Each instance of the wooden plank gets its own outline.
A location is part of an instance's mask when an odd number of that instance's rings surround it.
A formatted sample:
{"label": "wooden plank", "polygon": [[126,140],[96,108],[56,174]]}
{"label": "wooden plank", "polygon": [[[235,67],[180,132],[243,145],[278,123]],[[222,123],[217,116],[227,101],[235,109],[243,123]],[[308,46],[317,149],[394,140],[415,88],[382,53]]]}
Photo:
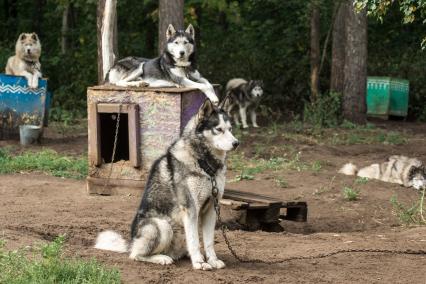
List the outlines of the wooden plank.
{"label": "wooden plank", "polygon": [[100,124],[100,120],[99,116],[97,112],[97,103],[91,103],[88,107],[88,139],[89,165],[93,166],[100,166],[102,162],[101,157]]}
{"label": "wooden plank", "polygon": [[131,107],[132,104],[128,104],[112,103],[99,103],[97,106],[97,112],[100,113],[119,113],[117,112],[124,113],[129,113],[129,110],[134,110]]}
{"label": "wooden plank", "polygon": [[248,208],[249,204],[245,202],[237,201],[229,199],[221,199],[219,203],[222,205],[231,207],[231,209],[236,210],[240,210]]}
{"label": "wooden plank", "polygon": [[251,203],[258,203],[270,205],[281,205],[282,201],[278,199],[267,196],[251,193],[244,192],[236,190],[225,189],[224,196],[222,197],[229,199]]}
{"label": "wooden plank", "polygon": [[[192,88],[188,88],[180,87],[182,88],[174,87],[169,87],[155,88],[146,86],[138,87],[124,87],[108,84],[104,84],[106,85],[101,85],[89,87],[88,89],[90,90],[111,91],[127,91],[144,92],[148,91],[149,92],[173,93],[184,93],[193,91],[199,89]],[[216,89],[220,88],[220,84],[212,84],[212,86]]]}
{"label": "wooden plank", "polygon": [[129,158],[131,163],[133,167],[140,167],[141,160],[140,157],[140,149],[139,151],[140,143],[140,136],[139,113],[139,105],[131,104],[128,109],[128,122],[129,144]]}

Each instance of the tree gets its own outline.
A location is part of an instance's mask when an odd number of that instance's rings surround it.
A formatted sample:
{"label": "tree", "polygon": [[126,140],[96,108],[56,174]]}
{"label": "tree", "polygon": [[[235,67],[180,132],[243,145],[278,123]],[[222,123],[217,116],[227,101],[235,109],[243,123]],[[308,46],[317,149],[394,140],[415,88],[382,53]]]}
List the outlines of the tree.
{"label": "tree", "polygon": [[118,55],[117,40],[117,29],[116,8],[117,0],[98,0],[97,19],[97,40],[98,46],[98,83],[100,84],[104,82],[104,78],[106,74],[113,65]]}
{"label": "tree", "polygon": [[330,91],[339,93],[343,93],[344,79],[345,50],[345,19],[346,17],[347,5],[342,4],[340,1],[336,3],[337,12],[334,21],[333,25],[332,38],[332,50],[330,84]]}
{"label": "tree", "polygon": [[311,73],[310,77],[311,87],[311,101],[313,102],[317,99],[319,91],[319,79],[320,57],[320,11],[318,3],[314,0],[311,3],[310,33],[310,59]]}
{"label": "tree", "polygon": [[364,123],[366,118],[366,104],[365,100],[366,92],[367,68],[367,14],[365,9],[358,12],[352,7],[352,0],[348,0],[345,4],[347,8],[345,27],[346,40],[345,45],[344,83],[343,95],[343,115],[345,119],[358,123]]}
{"label": "tree", "polygon": [[166,32],[167,28],[171,23],[175,28],[176,30],[180,30],[184,28],[184,17],[183,13],[184,7],[184,0],[172,0],[174,1],[166,0],[159,0],[159,46],[158,44],[159,54],[161,54],[165,48],[166,40]]}

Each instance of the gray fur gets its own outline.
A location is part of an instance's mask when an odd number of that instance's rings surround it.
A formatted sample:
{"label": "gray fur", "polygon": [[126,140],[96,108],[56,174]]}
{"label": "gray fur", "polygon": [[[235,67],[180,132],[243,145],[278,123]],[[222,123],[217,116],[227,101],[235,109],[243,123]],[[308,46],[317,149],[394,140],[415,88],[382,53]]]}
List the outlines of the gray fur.
{"label": "gray fur", "polygon": [[184,87],[200,89],[213,103],[218,104],[218,99],[212,86],[197,70],[196,66],[195,57],[196,53],[194,29],[190,24],[185,31],[181,30],[176,31],[171,24],[166,31],[167,43],[164,51],[159,57],[152,59],[148,59],[140,57],[127,57],[118,61],[108,72],[105,79],[106,83],[127,87],[132,86],[137,86],[148,85],[151,87]]}
{"label": "gray fur", "polygon": [[[215,179],[218,189],[218,199],[222,197],[225,184],[226,160],[226,152],[238,146],[238,140],[232,135],[230,122],[225,112],[216,108],[208,101],[201,109],[197,115],[193,117],[185,128],[181,137],[170,146],[166,153],[153,164],[140,205],[132,222],[131,231],[130,258],[141,261],[146,261],[164,264],[168,264],[188,254],[195,269],[209,270],[213,268],[224,268],[224,263],[217,258],[214,249],[214,226],[216,219],[216,214],[214,210],[211,179]],[[198,232],[200,225],[203,236],[206,260],[201,253]]]}
{"label": "gray fur", "polygon": [[257,122],[257,116],[256,111],[258,107],[263,96],[263,85],[262,81],[258,80],[254,80],[246,81],[245,79],[237,78],[229,80],[226,86],[226,96],[229,100],[225,107],[225,108],[229,115],[234,117],[234,121],[236,125],[240,125],[239,119],[240,117],[243,128],[248,128],[247,119],[247,113],[250,113],[251,120],[253,127],[258,127]]}

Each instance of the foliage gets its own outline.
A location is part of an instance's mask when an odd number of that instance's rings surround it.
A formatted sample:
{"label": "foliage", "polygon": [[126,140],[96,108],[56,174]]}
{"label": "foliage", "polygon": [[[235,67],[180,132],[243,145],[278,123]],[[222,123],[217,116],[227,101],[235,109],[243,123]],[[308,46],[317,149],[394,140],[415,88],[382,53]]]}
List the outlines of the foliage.
{"label": "foliage", "polygon": [[[264,1],[258,0],[187,0],[185,4],[185,22],[194,24],[196,28],[196,39],[198,46],[198,65],[202,74],[211,81],[223,85],[231,78],[264,79],[266,94],[263,102],[273,112],[293,117],[307,109],[306,117],[318,125],[336,123],[317,111],[318,104],[305,103],[309,97],[309,31],[310,1],[289,0],[285,1],[277,0]],[[64,109],[73,113],[75,117],[84,116],[86,111],[86,87],[97,84],[96,0],[77,0],[13,1],[9,0],[0,5],[1,20],[0,25],[0,65],[4,66],[8,57],[13,54],[14,44],[20,32],[35,31],[39,33],[43,47],[41,60],[43,72],[49,79],[49,89],[54,93],[53,104],[54,109]],[[410,81],[410,103],[409,112],[412,117],[426,117],[426,88],[423,83],[426,79],[424,69],[426,58],[416,44],[424,35],[424,27],[420,21],[424,10],[424,1],[400,0],[401,6],[396,5],[397,1],[360,0],[356,2],[366,4],[372,10],[372,3],[391,3],[384,6],[387,16],[382,18],[382,22],[369,21],[369,43],[368,74],[406,78]],[[119,58],[134,55],[148,57],[157,56],[158,26],[158,0],[123,0],[117,2]],[[318,4],[321,11],[321,46],[330,27],[334,1],[319,0]],[[62,54],[60,46],[62,14],[67,4],[71,4],[72,12],[70,28],[68,33],[69,47],[66,53]],[[330,48],[328,48],[320,77],[321,93],[326,94],[329,86]],[[413,24],[401,26],[401,19],[405,18]],[[17,3],[14,9],[4,3]],[[401,18],[400,6],[404,14]]]}
{"label": "foliage", "polygon": [[39,152],[34,152],[28,151],[18,155],[11,155],[7,149],[0,149],[0,174],[38,171],[60,177],[82,179],[86,177],[88,169],[87,160],[85,157],[77,158],[62,156],[52,150],[43,150]]}
{"label": "foliage", "polygon": [[120,283],[120,273],[115,269],[106,268],[93,259],[88,261],[76,259],[71,259],[63,257],[63,251],[64,237],[60,236],[50,243],[35,248],[37,255],[33,254],[32,257],[27,256],[29,253],[28,249],[23,250],[7,251],[4,250],[4,242],[0,242],[0,283],[14,284],[35,283],[74,283],[72,284],[81,283],[91,284],[100,283]]}
{"label": "foliage", "polygon": [[359,199],[360,191],[351,187],[345,186],[347,187],[344,187],[342,192],[344,197],[347,201],[355,201]]}
{"label": "foliage", "polygon": [[419,200],[408,206],[403,204],[399,202],[396,196],[392,196],[390,201],[394,209],[395,213],[401,222],[406,225],[415,224],[426,224],[425,213],[425,208],[424,210],[425,202],[425,194],[426,188],[420,191],[420,196]]}
{"label": "foliage", "polygon": [[338,126],[341,119],[341,94],[331,92],[319,96],[319,97],[316,101],[309,103],[305,104],[304,117],[304,121],[309,124],[317,128],[330,127],[334,127]]}

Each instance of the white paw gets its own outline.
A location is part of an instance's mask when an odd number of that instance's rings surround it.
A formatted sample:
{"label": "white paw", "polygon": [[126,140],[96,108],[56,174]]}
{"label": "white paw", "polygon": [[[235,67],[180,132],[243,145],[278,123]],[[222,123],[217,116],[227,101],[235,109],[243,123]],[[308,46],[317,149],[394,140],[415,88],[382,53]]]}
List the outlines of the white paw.
{"label": "white paw", "polygon": [[256,124],[253,124],[254,129],[255,128],[259,128],[260,127]]}
{"label": "white paw", "polygon": [[217,269],[221,269],[225,267],[226,266],[224,262],[216,258],[217,259],[209,259],[208,262],[213,268]]}
{"label": "white paw", "polygon": [[152,262],[155,263],[163,265],[169,265],[173,263],[173,259],[170,257],[166,255],[156,255],[151,257]]}
{"label": "white paw", "polygon": [[195,262],[197,263],[193,263],[193,268],[197,270],[211,270],[213,269],[211,265],[209,263],[203,262]]}
{"label": "white paw", "polygon": [[245,129],[249,128],[249,126],[247,125],[243,125],[244,130]]}

